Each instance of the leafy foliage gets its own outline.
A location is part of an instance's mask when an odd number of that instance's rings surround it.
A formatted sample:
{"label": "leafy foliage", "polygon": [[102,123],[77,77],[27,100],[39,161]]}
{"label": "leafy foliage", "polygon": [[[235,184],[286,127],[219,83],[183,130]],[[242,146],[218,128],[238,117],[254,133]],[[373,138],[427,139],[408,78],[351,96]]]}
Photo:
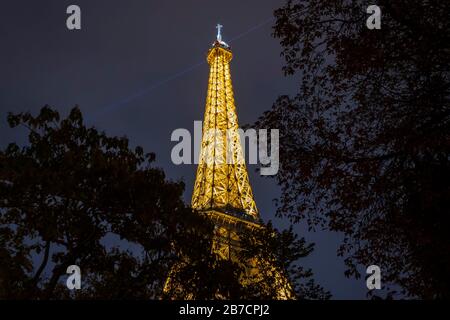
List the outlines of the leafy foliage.
{"label": "leafy foliage", "polygon": [[144,154],[142,147],[130,149],[127,138],[109,137],[93,128],[86,128],[83,124],[81,112],[77,107],[73,109],[67,119],[61,120],[57,112],[45,106],[36,118],[28,114],[9,115],[8,120],[12,127],[23,125],[29,129],[29,145],[22,148],[12,143],[1,153],[0,164],[0,219],[1,277],[5,294],[9,297],[46,299],[64,297],[68,291],[60,282],[69,264],[79,265],[82,270],[84,290],[76,293],[81,297],[112,298],[159,298],[171,265],[180,258],[176,250],[190,250],[191,259],[207,254],[211,227],[198,215],[185,206],[181,199],[184,187],[183,183],[166,181],[163,171],[150,166],[155,154]]}
{"label": "leafy foliage", "polygon": [[[155,155],[151,153],[145,154],[141,146],[131,149],[127,138],[109,137],[104,133],[85,126],[79,108],[73,108],[67,118],[61,120],[58,112],[47,106],[35,117],[28,113],[9,114],[8,121],[11,127],[24,126],[29,132],[29,144],[21,147],[13,143],[0,152],[0,298],[17,299],[157,299],[194,297],[198,299],[215,299],[219,292],[223,298],[259,298],[258,291],[250,293],[240,282],[242,267],[239,263],[221,259],[211,251],[214,225],[199,212],[194,212],[184,204],[181,197],[184,190],[184,183],[167,181],[163,171],[152,166]],[[82,290],[70,291],[65,287],[66,268],[73,264],[80,266],[82,275]],[[168,275],[181,285],[182,292],[164,290]],[[284,240],[275,244],[301,250],[304,243],[292,243]],[[278,234],[272,233],[271,242]]]}
{"label": "leafy foliage", "polygon": [[338,253],[346,257],[347,276],[359,277],[358,265],[378,264],[382,269],[383,283],[401,288],[400,295],[427,298],[450,297],[450,275],[447,271],[450,265],[450,239],[446,229],[449,224],[450,174],[450,107],[449,103],[450,77],[450,41],[449,3],[444,1],[377,1],[382,13],[380,30],[369,30],[366,26],[366,8],[373,3],[365,1],[333,0],[307,0],[303,1],[287,1],[286,5],[274,12],[277,19],[274,29],[274,36],[280,39],[285,64],[284,69],[286,75],[297,74],[300,80],[298,93],[295,97],[280,96],[272,108],[259,119],[256,126],[280,129],[280,169],[277,179],[282,189],[278,213],[289,217],[295,222],[306,219],[312,229],[318,226],[345,233],[345,239]]}
{"label": "leafy foliage", "polygon": [[248,274],[244,282],[244,291],[246,296],[250,298],[257,297],[263,299],[269,299],[278,295],[283,288],[289,297],[288,291],[292,291],[296,299],[321,300],[326,300],[331,298],[331,294],[314,281],[312,270],[306,268],[299,263],[301,259],[310,255],[313,251],[314,247],[314,243],[307,243],[304,238],[300,238],[293,231],[292,225],[288,230],[280,231],[273,227],[272,223],[269,221],[263,228],[248,230],[242,233],[241,240],[241,246],[242,250],[238,253],[239,261],[253,261],[258,268],[258,272],[254,274]]}

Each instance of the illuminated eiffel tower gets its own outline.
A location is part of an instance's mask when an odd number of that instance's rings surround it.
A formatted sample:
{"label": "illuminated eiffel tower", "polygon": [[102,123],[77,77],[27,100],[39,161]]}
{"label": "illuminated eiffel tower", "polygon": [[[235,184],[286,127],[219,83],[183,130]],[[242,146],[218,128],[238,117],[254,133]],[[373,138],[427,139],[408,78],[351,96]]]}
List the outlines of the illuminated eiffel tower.
{"label": "illuminated eiffel tower", "polygon": [[[238,259],[236,254],[239,249],[239,234],[244,230],[251,231],[262,227],[258,211],[254,199],[248,176],[241,144],[230,71],[230,62],[233,55],[230,47],[222,40],[221,31],[222,26],[218,24],[217,38],[208,52],[207,59],[210,69],[199,161],[192,199],[192,207],[199,211],[205,212],[215,225],[215,231],[212,251],[224,259]],[[280,288],[277,292],[277,299],[289,299],[294,297],[291,287],[286,278],[274,270],[276,277],[275,285]],[[249,261],[245,263],[248,274],[258,275],[258,265],[265,263],[260,261]]]}
{"label": "illuminated eiffel tower", "polygon": [[253,196],[246,168],[240,140],[238,122],[234,100],[230,71],[230,62],[232,58],[232,53],[229,46],[221,39],[221,25],[217,25],[218,31],[217,39],[208,53],[207,60],[210,66],[210,74],[209,78],[200,155],[195,184],[192,199],[192,208],[202,211],[210,211],[217,218],[225,219],[231,222],[259,222],[259,216]]}

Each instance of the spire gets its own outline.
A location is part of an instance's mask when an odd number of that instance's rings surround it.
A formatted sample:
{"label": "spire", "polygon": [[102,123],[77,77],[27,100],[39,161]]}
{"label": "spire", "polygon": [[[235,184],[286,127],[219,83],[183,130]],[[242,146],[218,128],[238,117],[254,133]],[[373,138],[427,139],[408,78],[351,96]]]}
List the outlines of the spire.
{"label": "spire", "polygon": [[221,30],[223,27],[224,26],[219,23],[216,27],[218,31],[217,36],[217,41],[220,42],[222,41]]}
{"label": "spire", "polygon": [[216,26],[217,31],[217,35],[216,40],[213,45],[214,46],[218,44],[219,44],[224,47],[229,48],[229,45],[222,40],[222,36],[221,32],[223,27],[224,26],[219,23]]}

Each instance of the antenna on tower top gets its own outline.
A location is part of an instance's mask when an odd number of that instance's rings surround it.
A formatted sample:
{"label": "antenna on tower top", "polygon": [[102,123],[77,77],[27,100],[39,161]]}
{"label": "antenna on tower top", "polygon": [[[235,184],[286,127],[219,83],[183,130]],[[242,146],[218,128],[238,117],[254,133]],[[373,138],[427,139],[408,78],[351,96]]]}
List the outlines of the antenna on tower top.
{"label": "antenna on tower top", "polygon": [[220,23],[216,25],[216,27],[218,31],[217,36],[217,40],[218,42],[222,42],[221,29],[223,28],[223,24],[222,26]]}
{"label": "antenna on tower top", "polygon": [[219,23],[216,26],[217,31],[218,29],[217,36],[217,42],[223,46],[227,47],[228,49],[229,45],[222,40],[222,36],[221,31],[223,27],[224,26]]}

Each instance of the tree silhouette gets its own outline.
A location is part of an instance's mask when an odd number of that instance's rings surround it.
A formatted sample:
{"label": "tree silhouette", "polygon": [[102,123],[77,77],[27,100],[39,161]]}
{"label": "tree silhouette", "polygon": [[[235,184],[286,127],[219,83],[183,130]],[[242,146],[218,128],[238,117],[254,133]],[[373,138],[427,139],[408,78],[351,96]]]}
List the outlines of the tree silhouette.
{"label": "tree silhouette", "polygon": [[[285,65],[283,69],[286,75],[296,74],[299,78],[298,94],[294,96],[280,96],[271,109],[259,119],[256,126],[280,129],[280,169],[277,180],[283,190],[277,213],[290,217],[293,223],[305,219],[313,229],[318,226],[345,233],[345,239],[337,253],[346,257],[347,276],[360,276],[357,266],[376,264],[381,267],[383,284],[395,295],[394,290],[400,287],[399,295],[426,298],[450,297],[450,273],[442,271],[450,268],[449,206],[450,196],[450,107],[449,103],[450,73],[450,23],[448,19],[450,3],[443,1],[387,1],[306,0],[302,1],[289,1],[275,12],[274,36],[280,39]],[[370,30],[366,27],[367,7],[375,3],[381,7],[381,30]]]}
{"label": "tree silhouette", "polygon": [[[60,279],[65,273],[68,265],[75,264],[81,267],[86,290],[76,294],[85,295],[91,293],[97,297],[117,298],[128,297],[155,297],[159,295],[171,260],[176,259],[172,244],[183,245],[181,238],[188,234],[200,244],[208,238],[192,232],[191,218],[202,230],[202,224],[181,201],[184,184],[166,181],[162,170],[150,167],[154,154],[144,154],[142,148],[130,149],[126,138],[111,138],[93,128],[86,128],[83,124],[81,113],[77,107],[73,109],[67,119],[60,121],[59,113],[45,106],[36,118],[29,114],[9,115],[8,120],[11,126],[23,125],[29,129],[29,145],[22,148],[12,143],[1,153],[0,168],[1,229],[0,233],[3,287],[8,297],[47,299],[67,294],[68,290],[62,286]],[[108,237],[119,237],[111,248],[107,247]]]}
{"label": "tree silhouette", "polygon": [[[194,212],[182,202],[183,183],[167,181],[162,170],[152,166],[155,155],[151,153],[145,154],[141,146],[131,149],[127,138],[109,137],[104,133],[85,126],[79,108],[73,108],[67,118],[61,120],[58,112],[46,106],[35,117],[28,113],[9,114],[8,121],[11,127],[24,126],[29,131],[28,144],[22,147],[12,142],[0,154],[0,299],[152,299],[181,298],[190,295],[198,299],[215,299],[220,292],[224,298],[260,298],[261,294],[244,287],[240,281],[242,267],[239,263],[221,259],[211,251],[214,225],[199,212]],[[313,249],[304,242],[297,243],[291,231],[282,233],[272,230],[272,236],[266,240],[275,243],[270,247],[276,250],[277,245],[288,245],[292,256],[297,249],[304,257]],[[67,267],[74,264],[81,268],[82,290],[69,291],[65,285]],[[178,272],[170,276],[182,285],[183,296],[163,289],[174,265]],[[320,298],[323,289],[316,285],[301,293],[303,298]],[[312,273],[306,272],[294,282],[310,282]],[[273,242],[282,235],[291,241]],[[284,265],[290,266],[291,256],[285,256]],[[263,298],[275,297],[267,294]]]}
{"label": "tree silhouette", "polygon": [[242,233],[240,242],[242,250],[238,252],[239,261],[247,261],[251,260],[255,261],[259,271],[255,274],[247,274],[243,285],[242,296],[252,299],[256,297],[260,299],[270,299],[277,296],[279,289],[285,289],[287,285],[294,293],[296,299],[325,300],[331,298],[331,294],[314,281],[312,270],[304,267],[299,261],[311,254],[314,248],[314,244],[305,242],[305,238],[299,238],[293,231],[292,225],[288,230],[280,231],[273,227],[270,221],[263,227],[256,230],[248,230]]}

